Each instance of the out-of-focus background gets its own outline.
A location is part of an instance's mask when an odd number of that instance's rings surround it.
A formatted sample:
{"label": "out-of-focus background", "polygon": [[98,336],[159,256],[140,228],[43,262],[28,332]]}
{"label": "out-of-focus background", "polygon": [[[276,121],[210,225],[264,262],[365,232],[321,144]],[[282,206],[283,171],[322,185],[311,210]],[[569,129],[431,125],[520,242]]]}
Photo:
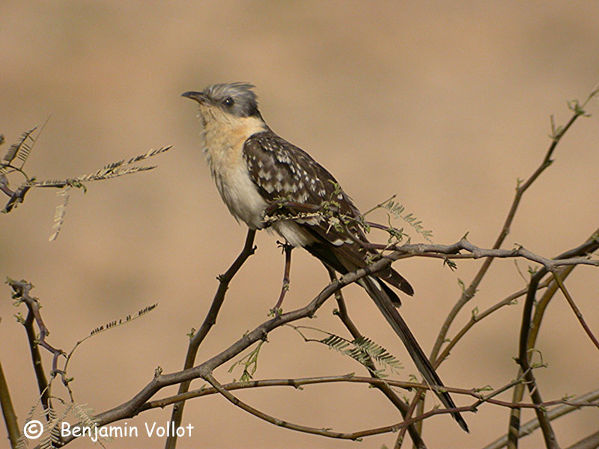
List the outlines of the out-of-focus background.
{"label": "out-of-focus background", "polygon": [[[306,150],[330,170],[364,210],[394,194],[434,232],[435,243],[452,243],[468,232],[471,242],[489,247],[496,238],[512,198],[517,179],[527,177],[538,166],[549,143],[551,113],[559,125],[569,118],[566,100],[585,97],[599,79],[599,5],[587,1],[502,2],[218,1],[192,2],[90,1],[2,2],[0,36],[0,130],[7,140],[2,152],[26,130],[50,118],[25,168],[41,179],[70,177],[90,172],[107,163],[169,144],[175,148],[156,159],[157,170],[91,185],[87,194],[74,191],[59,240],[48,243],[57,198],[52,190],[33,190],[19,209],[1,217],[0,275],[33,281],[53,345],[68,349],[94,328],[158,301],[158,309],[144,318],[91,339],[80,348],[70,367],[76,400],[100,412],[129,399],[150,380],[157,365],[168,373],[182,368],[189,330],[200,325],[217,285],[215,278],[233,259],[243,243],[245,228],[235,223],[217,195],[200,150],[195,105],[179,95],[215,82],[246,81],[256,84],[264,117],[275,131]],[[517,243],[550,257],[581,243],[598,226],[599,117],[579,121],[556,150],[555,162],[526,195],[505,246]],[[398,412],[375,391],[362,386],[322,385],[298,391],[279,389],[239,392],[241,398],[277,417],[306,425],[352,431],[399,422]],[[229,448],[343,448],[392,446],[394,435],[369,438],[361,443],[333,440],[288,431],[257,420],[217,396],[188,402],[183,423],[195,426],[192,438],[180,441],[180,447]],[[280,289],[283,259],[272,235],[262,232],[257,239],[258,251],[233,282],[218,322],[199,353],[198,360],[208,358],[266,319]],[[550,305],[538,343],[547,367],[536,371],[546,400],[583,393],[598,387],[599,357],[560,295]],[[520,304],[504,309],[473,329],[438,371],[448,385],[463,387],[501,386],[515,377]],[[441,323],[461,292],[458,279],[468,283],[481,262],[462,261],[454,274],[437,260],[407,260],[396,265],[415,287],[416,297],[405,299],[402,311],[428,353]],[[257,378],[314,376],[364,372],[350,360],[317,345],[306,345],[290,328],[273,333],[261,353]],[[21,423],[37,397],[24,331],[15,321],[8,286],[0,287],[0,355]],[[507,430],[507,409],[484,405],[477,414],[465,414],[472,434],[464,435],[447,415],[427,422],[425,440],[431,448],[478,448]],[[406,362],[401,378],[416,372],[402,346],[359,287],[346,290],[351,313],[362,331]],[[526,284],[527,262],[497,261],[458,325],[466,322],[473,308],[484,309]],[[299,307],[320,290],[327,278],[319,263],[296,250],[286,309]],[[567,284],[592,329],[599,333],[598,271],[585,267],[577,269]],[[598,410],[585,410],[554,422],[560,444],[566,446],[597,429]],[[309,324],[344,334],[328,303]],[[108,448],[163,447],[163,439],[115,439]],[[171,409],[151,411],[127,422],[131,425],[167,421]],[[543,442],[538,434],[522,439],[522,448],[538,448]],[[223,368],[216,373],[222,383],[241,375]],[[90,447],[88,439],[72,442],[73,449]],[[597,114],[596,100],[587,109]]]}

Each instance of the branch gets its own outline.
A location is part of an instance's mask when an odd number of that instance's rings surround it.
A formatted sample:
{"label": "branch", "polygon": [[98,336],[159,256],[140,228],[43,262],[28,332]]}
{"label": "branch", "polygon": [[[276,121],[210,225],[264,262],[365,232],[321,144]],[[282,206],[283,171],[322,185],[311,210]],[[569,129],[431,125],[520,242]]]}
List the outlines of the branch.
{"label": "branch", "polygon": [[330,431],[326,429],[320,429],[296,424],[276,418],[261,411],[245,403],[225,389],[211,374],[207,373],[202,376],[202,377],[215,388],[214,389],[233,404],[256,417],[275,425],[292,430],[312,434],[333,438],[355,440],[359,439],[354,434],[335,432]]}
{"label": "branch", "polygon": [[[66,354],[60,349],[55,348],[46,341],[49,332],[42,319],[38,300],[29,294],[34,285],[24,280],[19,281],[8,279],[7,282],[13,290],[13,299],[25,303],[28,313],[26,319],[22,323],[26,331],[34,370],[42,403],[45,409],[50,408],[50,399],[49,384],[43,366],[39,349],[40,346],[46,349],[53,355],[51,377],[53,377],[58,373],[62,373],[58,368],[58,359]],[[36,324],[39,330],[39,335],[37,335],[33,325]]]}
{"label": "branch", "polygon": [[[560,266],[579,265],[599,266],[599,260],[593,260],[586,257],[586,253],[580,253],[581,257],[559,257],[552,259],[536,254],[520,246],[510,250],[504,249],[492,249],[481,248],[469,242],[466,238],[462,238],[457,242],[449,245],[437,244],[407,244],[391,248],[395,250],[391,254],[383,256],[394,261],[412,256],[429,257],[448,259],[472,259],[487,258],[491,259],[500,258],[523,258],[538,263],[550,271]],[[599,235],[596,234],[593,239],[599,241]],[[461,254],[460,251],[465,251],[470,254]]]}
{"label": "branch", "polygon": [[[548,279],[549,285],[536,305],[528,342],[529,348],[535,347],[537,338],[539,333],[544,315],[549,303],[554,296],[558,289],[557,283],[552,279]],[[507,433],[510,446],[517,446],[517,441],[519,436],[520,416],[520,410],[514,407],[510,414],[508,429]],[[512,402],[518,402],[523,398],[525,386],[522,383],[514,388],[512,398]],[[569,266],[562,269],[558,275],[563,281],[567,278],[576,266]],[[522,373],[519,370],[519,375]]]}
{"label": "branch", "polygon": [[12,449],[16,449],[20,438],[20,431],[16,415],[13,406],[10,393],[2,367],[0,363],[0,406],[2,410],[3,417],[7,430],[9,440]]}
{"label": "branch", "polygon": [[[363,338],[363,336],[351,319],[347,310],[347,307],[341,291],[335,293],[338,309],[335,313],[340,319],[348,330],[354,339]],[[407,405],[390,387],[387,382],[374,384],[400,412],[404,418],[407,416],[408,409]],[[402,441],[405,434],[406,428],[409,433],[414,445],[418,449],[426,449],[426,446],[414,424],[401,429],[396,440],[396,447],[398,442]],[[372,378],[380,378],[375,374],[376,368],[371,359],[367,367]],[[335,271],[329,267],[325,265],[332,283],[337,279]]]}
{"label": "branch", "polygon": [[280,247],[282,247],[285,257],[284,273],[280,295],[275,305],[272,310],[272,313],[281,313],[281,306],[286,295],[289,289],[290,283],[291,256],[294,247],[288,243],[277,242]]}
{"label": "branch", "polygon": [[599,431],[598,431],[573,444],[566,449],[596,449],[599,445]]}
{"label": "branch", "polygon": [[[541,163],[535,171],[531,174],[527,180],[517,186],[513,200],[501,230],[492,248],[499,249],[510,231],[511,226],[523,196],[526,192],[537,179],[552,163],[552,157],[554,152],[561,140],[577,119],[585,113],[583,109],[586,105],[599,92],[595,87],[584,102],[581,107],[575,109],[573,114],[565,126],[559,130],[554,130],[551,142]],[[441,328],[432,350],[430,359],[434,361],[437,359],[439,352],[444,341],[446,341],[448,331],[451,325],[463,307],[472,299],[493,261],[493,258],[488,258],[484,262],[470,284],[464,291],[448,315]]]}
{"label": "branch", "polygon": [[[217,316],[224,301],[229,284],[234,277],[245,262],[255,251],[254,241],[256,231],[249,228],[243,249],[228,270],[222,275],[218,276],[219,284],[211,306],[199,330],[190,339],[185,361],[184,364],[184,371],[193,367],[199,347],[216,321]],[[180,425],[182,420],[185,402],[181,402],[174,405],[171,417],[171,421],[177,429]],[[175,449],[177,442],[177,436],[175,432],[173,435],[169,435],[166,440],[165,449]],[[178,393],[181,394],[189,390],[191,379],[183,382],[179,385]]]}
{"label": "branch", "polygon": [[[547,412],[547,415],[550,420],[554,420],[560,417],[577,410],[582,406],[594,401],[599,400],[599,390],[595,390],[582,395],[581,395],[569,401],[569,403],[557,407]],[[523,425],[519,430],[518,437],[528,436],[539,427],[539,423],[538,419],[532,419]],[[483,449],[500,449],[504,447],[508,444],[508,436],[503,436],[484,447]]]}
{"label": "branch", "polygon": [[576,316],[579,322],[587,335],[596,348],[599,349],[599,342],[584,319],[584,318],[580,310],[575,303],[565,285],[556,273],[552,272],[553,277],[564,295],[568,303],[572,309]]}
{"label": "branch", "polygon": [[[319,308],[337,291],[367,275],[375,273],[372,265],[347,274],[343,278],[329,284],[308,304],[303,307],[272,318],[245,334],[236,342],[223,351],[202,363],[192,368],[169,374],[156,373],[152,380],[128,401],[93,417],[99,427],[121,419],[130,418],[140,413],[144,404],[157,392],[165,387],[199,378],[225,363],[255,343],[266,338],[269,332],[286,324],[303,318],[312,317]],[[69,436],[61,440],[62,446],[78,437]]]}
{"label": "branch", "polygon": [[[433,367],[437,368],[449,355],[451,351],[455,346],[466,334],[473,326],[489,316],[493,313],[506,306],[512,305],[519,298],[523,296],[527,293],[527,289],[523,289],[511,294],[487,309],[480,313],[472,313],[470,319],[455,335],[448,343],[433,363]],[[539,288],[543,288],[547,286],[548,282],[546,282],[539,286]]]}
{"label": "branch", "polygon": [[[543,266],[536,274],[532,276],[523,310],[522,321],[520,332],[519,351],[517,362],[525,376],[531,397],[535,404],[539,404],[543,402],[535,379],[530,366],[528,353],[529,349],[529,339],[532,313],[532,309],[535,303],[536,297],[536,293],[540,280],[547,274],[548,269]],[[559,448],[553,431],[545,410],[539,408],[535,410],[541,427],[547,448]],[[599,248],[599,241],[596,233],[588,241],[578,247],[561,254],[557,259],[575,257],[593,252]]]}
{"label": "branch", "polygon": [[[344,275],[340,279],[329,284],[306,306],[270,319],[243,336],[242,338],[225,350],[199,365],[179,372],[168,374],[159,374],[130,400],[110,410],[99,414],[95,418],[99,426],[107,424],[118,420],[132,417],[138,414],[147,400],[151,398],[156,392],[167,386],[189,381],[196,379],[206,373],[210,373],[216,368],[229,360],[258,341],[264,339],[269,332],[283,325],[303,318],[310,317],[323,305],[325,301],[337,291],[367,275],[375,273],[387,266],[393,261],[389,257],[377,261],[366,267]],[[419,417],[391,427],[398,430],[401,425],[408,425],[424,418]],[[206,334],[211,325],[207,316],[205,330]],[[76,437],[70,436],[62,442],[67,443]],[[442,412],[430,412],[426,417]],[[200,335],[201,329],[196,335]],[[379,429],[375,433],[383,431]]]}
{"label": "branch", "polygon": [[[23,184],[17,188],[15,192],[12,192],[9,200],[2,211],[3,213],[7,213],[13,210],[16,206],[24,201],[25,196],[32,187],[26,184]],[[7,194],[12,191],[7,188],[2,190]]]}
{"label": "branch", "polygon": [[[85,184],[87,182],[104,180],[144,171],[153,170],[156,166],[144,166],[132,165],[138,162],[146,160],[171,149],[171,146],[164,147],[124,160],[113,162],[94,172],[76,177],[59,180],[50,180],[38,181],[34,178],[27,175],[23,170],[23,166],[28,155],[36,140],[31,137],[34,142],[30,145],[24,145],[36,127],[30,131],[24,134],[19,144],[13,145],[6,156],[0,163],[0,190],[10,197],[2,212],[7,213],[13,210],[16,206],[24,201],[25,196],[31,188],[51,188],[80,187],[86,189]],[[8,180],[6,174],[17,172],[24,176],[25,180],[14,192],[8,187]],[[12,160],[16,158],[23,161],[20,167],[12,164]],[[14,154],[11,153],[14,148]]]}
{"label": "branch", "polygon": [[[570,119],[564,127],[556,130],[552,120],[552,140],[546,153],[540,165],[530,176],[524,183],[518,183],[513,200],[501,230],[492,248],[499,249],[502,245],[510,231],[511,226],[523,196],[530,187],[538,178],[552,163],[552,157],[555,150],[563,137],[579,117],[585,115],[584,108],[589,101],[599,93],[599,89],[595,86],[581,106],[578,102],[574,102],[573,114]],[[447,335],[451,326],[459,313],[463,308],[475,295],[481,282],[488,271],[493,261],[495,256],[487,258],[483,263],[468,287],[464,289],[460,297],[448,314],[440,330],[431,352],[430,359],[433,364],[442,362],[438,358],[442,345],[447,339]],[[420,412],[424,405],[421,401]]]}
{"label": "branch", "polygon": [[[342,375],[299,378],[265,379],[246,381],[237,381],[222,385],[223,390],[232,391],[260,388],[285,386],[300,390],[307,385],[335,383],[347,383],[368,384],[376,387],[386,385],[404,389],[418,389],[431,390],[432,387],[424,383],[359,376],[350,373]],[[446,387],[447,391],[453,394],[459,394],[473,397],[477,400],[468,407],[472,408],[480,406],[483,402],[506,408],[519,407],[528,409],[556,407],[547,413],[554,419],[565,414],[582,407],[599,407],[599,389],[569,400],[563,399],[547,401],[539,405],[532,403],[521,402],[515,403],[494,398],[517,384],[522,383],[522,379],[517,379],[498,389],[486,394],[481,393],[481,389],[467,389],[451,387]],[[203,387],[199,389],[147,402],[140,408],[140,412],[156,408],[163,408],[174,403],[191,399],[218,394],[220,393],[215,387]],[[449,409],[443,411],[449,414]]]}

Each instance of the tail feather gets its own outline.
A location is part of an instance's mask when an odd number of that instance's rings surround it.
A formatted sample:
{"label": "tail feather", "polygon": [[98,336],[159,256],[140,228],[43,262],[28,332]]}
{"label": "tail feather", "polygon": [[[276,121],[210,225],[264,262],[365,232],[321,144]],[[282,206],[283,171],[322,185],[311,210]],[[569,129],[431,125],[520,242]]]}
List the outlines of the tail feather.
{"label": "tail feather", "polygon": [[[368,276],[361,279],[360,283],[366,290],[390,325],[402,341],[418,369],[428,384],[432,386],[435,393],[446,408],[457,408],[455,404],[448,392],[444,391],[439,391],[433,387],[443,387],[444,385],[433,367],[403,319],[393,304],[394,300],[397,296],[385,285],[378,279],[372,276]],[[468,432],[468,427],[465,421],[459,412],[452,412],[452,415],[462,429]],[[393,295],[388,295],[390,291]]]}
{"label": "tail feather", "polygon": [[400,274],[396,271],[390,266],[381,271],[375,274],[376,276],[397,288],[401,291],[411,296],[414,294],[413,288],[409,282]]}

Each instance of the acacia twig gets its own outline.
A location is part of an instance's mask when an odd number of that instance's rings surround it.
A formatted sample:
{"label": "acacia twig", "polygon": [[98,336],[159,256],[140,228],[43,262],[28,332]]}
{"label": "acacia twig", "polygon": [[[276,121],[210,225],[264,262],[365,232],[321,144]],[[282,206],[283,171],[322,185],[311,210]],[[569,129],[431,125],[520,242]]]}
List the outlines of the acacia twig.
{"label": "acacia twig", "polygon": [[10,394],[10,391],[0,362],[0,407],[2,410],[3,417],[7,430],[9,440],[12,449],[16,449],[20,438],[20,429],[18,423],[17,417],[15,413]]}
{"label": "acacia twig", "polygon": [[[548,412],[552,420],[581,407],[599,407],[599,389],[571,399],[560,399],[547,401],[539,405],[526,402],[514,402],[496,399],[494,397],[522,382],[522,377],[486,394],[481,393],[482,389],[467,389],[452,387],[446,387],[448,392],[472,397],[476,400],[468,407],[479,407],[483,402],[506,408],[519,407],[528,409],[556,407]],[[300,390],[305,386],[310,385],[336,383],[347,383],[368,384],[373,386],[386,385],[404,389],[415,389],[419,388],[431,391],[432,387],[424,383],[360,376],[350,373],[341,375],[298,378],[268,379],[260,379],[248,381],[237,381],[222,385],[222,388],[231,391],[261,388],[285,386]],[[204,386],[196,390],[192,390],[185,393],[154,400],[148,401],[140,408],[140,412],[156,408],[163,408],[174,403],[185,400],[219,394],[219,391],[212,387]]]}
{"label": "acacia twig", "polygon": [[[577,107],[573,114],[565,126],[560,130],[555,130],[550,144],[541,163],[528,179],[517,186],[511,205],[501,230],[492,248],[499,249],[510,231],[511,226],[523,196],[525,193],[538,178],[552,163],[552,157],[555,150],[562,139],[567,132],[579,117],[584,115],[583,107],[599,92],[594,88],[579,109]],[[440,331],[431,353],[431,360],[435,360],[437,357],[442,345],[445,340],[450,327],[457,315],[465,305],[474,295],[484,277],[493,261],[493,258],[488,258],[484,262],[470,284],[464,291],[448,315]]]}
{"label": "acacia twig", "polygon": [[[547,412],[547,415],[550,420],[554,420],[560,417],[577,410],[583,406],[596,401],[599,400],[599,390],[595,390],[574,398],[559,406]],[[539,423],[538,419],[534,418],[520,427],[518,437],[528,436],[539,427]],[[500,449],[508,445],[508,436],[502,436],[484,447],[483,449]]]}
{"label": "acacia twig", "polygon": [[[380,270],[373,264],[345,275],[340,279],[327,285],[312,301],[305,306],[272,318],[258,326],[253,330],[244,334],[240,339],[221,352],[197,366],[177,372],[168,374],[157,372],[151,381],[129,400],[111,409],[92,417],[99,427],[121,419],[130,418],[138,414],[143,406],[155,393],[168,386],[190,381],[202,377],[206,372],[211,373],[214,369],[230,360],[238,354],[257,342],[264,339],[271,331],[291,322],[304,318],[312,317],[319,308],[337,291],[365,276],[372,274]],[[62,445],[66,444],[78,437],[71,435],[60,440]],[[381,261],[382,264],[390,261]]]}
{"label": "acacia twig", "polygon": [[[33,367],[35,374],[42,404],[45,410],[50,409],[50,397],[49,384],[44,370],[39,347],[43,347],[51,353],[53,357],[52,362],[52,369],[50,375],[53,379],[56,374],[61,374],[64,384],[66,381],[63,371],[58,368],[58,359],[62,356],[66,355],[62,349],[55,348],[46,341],[49,332],[42,319],[38,300],[29,294],[34,285],[24,280],[19,281],[8,279],[7,282],[13,290],[13,299],[22,302],[26,305],[28,312],[27,316],[22,322],[27,334]],[[34,323],[39,330],[39,335],[35,334]]]}
{"label": "acacia twig", "polygon": [[[584,108],[590,100],[598,94],[599,89],[595,86],[582,105],[575,103],[574,113],[564,127],[559,129],[554,129],[552,120],[552,140],[541,163],[525,182],[518,183],[512,202],[501,229],[492,248],[498,250],[502,245],[506,238],[509,234],[511,226],[521,201],[525,193],[538,178],[552,163],[552,157],[555,150],[563,137],[579,117],[585,115]],[[474,296],[479,286],[489,269],[495,257],[488,257],[483,263],[467,288],[463,290],[461,295],[448,314],[440,329],[430,354],[430,360],[434,365],[438,357],[439,353],[443,344],[447,339],[447,335],[451,326],[459,313],[464,307]]]}
{"label": "acacia twig", "polygon": [[599,446],[599,431],[597,431],[568,447],[567,449],[597,449]]}
{"label": "acacia twig", "polygon": [[360,439],[358,437],[354,437],[353,434],[348,433],[334,432],[327,429],[311,427],[297,424],[286,421],[267,414],[257,409],[242,401],[231,393],[220,384],[210,373],[206,373],[201,377],[213,386],[214,389],[233,404],[256,417],[272,424],[285,428],[305,433],[334,438],[354,440]]}
{"label": "acacia twig", "polygon": [[272,310],[275,314],[281,312],[281,306],[286,295],[289,289],[290,283],[291,256],[292,254],[293,246],[286,242],[284,243],[279,243],[282,248],[285,255],[285,259],[284,272],[281,291],[280,295],[275,305]]}
{"label": "acacia twig", "polygon": [[[187,370],[193,367],[199,347],[216,321],[217,316],[224,301],[229,284],[233,278],[245,262],[255,251],[254,241],[256,230],[248,229],[244,246],[241,252],[227,271],[223,274],[218,276],[219,285],[209,310],[200,328],[190,339],[183,370]],[[181,402],[174,405],[171,417],[171,421],[176,428],[180,426],[182,419],[185,402]],[[175,449],[177,442],[177,437],[176,433],[167,437],[165,449]],[[182,382],[179,386],[178,393],[181,394],[187,392],[191,383],[191,379]]]}
{"label": "acacia twig", "polygon": [[[558,289],[557,283],[553,279],[549,278],[546,282],[548,285],[540,300],[537,302],[530,332],[528,345],[529,349],[535,347],[538,334],[540,330],[544,315],[548,305]],[[511,447],[516,447],[520,432],[520,409],[514,407],[510,413],[507,435],[508,445]],[[524,384],[520,384],[514,388],[512,396],[512,402],[518,402],[522,400],[524,394],[525,388]],[[564,280],[571,274],[575,267],[574,265],[562,268],[559,273],[558,276]],[[519,377],[521,374],[521,370],[519,370]]]}
{"label": "acacia twig", "polygon": [[[467,333],[472,327],[503,307],[511,305],[519,298],[523,296],[527,293],[528,289],[526,288],[510,294],[505,298],[494,304],[484,311],[476,313],[473,312],[469,321],[452,337],[434,362],[433,367],[437,368],[449,355],[451,351],[455,346]],[[547,280],[539,285],[539,289],[547,288],[551,282],[551,280]],[[572,268],[572,266],[568,266],[567,268]]]}
{"label": "acacia twig", "polygon": [[[341,289],[335,293],[335,298],[337,302],[338,309],[335,313],[340,319],[355,340],[364,337],[349,315],[345,301]],[[390,388],[389,384],[383,382],[374,384],[400,412],[402,417],[406,416],[408,408],[407,404]],[[407,428],[414,445],[418,449],[426,449],[426,446],[421,436],[413,424],[401,429],[396,441],[402,440]],[[376,374],[376,368],[372,360],[369,356],[367,366],[370,376],[374,378],[379,378]],[[335,271],[326,265],[324,265],[328,272],[331,282],[334,282],[337,278]]]}
{"label": "acacia twig", "polygon": [[[421,420],[438,414],[455,412],[476,411],[477,407],[482,403],[492,401],[493,396],[499,395],[520,381],[516,380],[484,397],[482,397],[469,406],[450,409],[434,409],[419,416],[390,426],[386,426],[354,432],[336,432],[326,429],[311,427],[297,424],[286,421],[267,414],[257,409],[242,401],[233,394],[216,380],[210,371],[205,371],[201,377],[211,384],[215,391],[219,393],[233,404],[256,417],[272,424],[292,430],[332,438],[352,440],[357,440],[366,436],[370,436],[397,431],[400,429],[408,427]],[[358,382],[363,382],[375,385],[384,385],[387,381],[379,378],[360,378]],[[351,381],[357,379],[352,376],[343,376],[337,379],[341,381]],[[513,404],[507,404],[509,408]],[[447,390],[453,391],[456,389],[449,389]]]}
{"label": "acacia twig", "polygon": [[580,310],[577,306],[563,282],[556,273],[552,272],[552,275],[573,311],[579,322],[587,335],[596,348],[599,349],[599,342],[586,322]]}
{"label": "acacia twig", "polygon": [[[536,298],[536,293],[540,280],[550,271],[544,267],[532,276],[530,283],[526,299],[523,307],[522,320],[520,331],[519,348],[517,361],[520,366],[523,373],[532,399],[535,404],[539,404],[543,402],[537,383],[530,367],[529,358],[529,341],[532,311]],[[558,444],[546,412],[543,408],[535,409],[545,441],[546,447],[549,449],[558,448]],[[561,254],[558,258],[569,258],[591,253],[599,248],[599,240],[597,235],[593,235],[593,237],[583,244],[578,247]]]}

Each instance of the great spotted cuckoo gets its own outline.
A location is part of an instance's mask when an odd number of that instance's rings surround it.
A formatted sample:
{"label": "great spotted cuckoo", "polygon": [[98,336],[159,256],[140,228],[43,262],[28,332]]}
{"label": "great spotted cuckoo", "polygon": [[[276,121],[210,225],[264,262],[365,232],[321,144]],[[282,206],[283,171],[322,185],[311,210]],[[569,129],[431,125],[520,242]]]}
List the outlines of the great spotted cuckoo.
{"label": "great spotted cuckoo", "polygon": [[[368,241],[360,225],[362,217],[358,209],[329,172],[304,151],[274,133],[265,122],[258,108],[256,96],[249,83],[213,84],[200,92],[190,91],[182,95],[199,103],[199,118],[202,127],[201,145],[220,195],[233,216],[255,230],[271,227],[294,247],[302,247],[342,275],[364,267],[380,254],[368,246]],[[359,281],[403,343],[427,383],[431,385],[445,407],[453,410],[456,406],[430,362],[396,308],[400,305],[400,300],[387,284],[391,285],[408,295],[414,295],[410,283],[389,266],[382,271],[363,277]],[[468,431],[467,423],[456,410],[452,416],[464,430]]]}

